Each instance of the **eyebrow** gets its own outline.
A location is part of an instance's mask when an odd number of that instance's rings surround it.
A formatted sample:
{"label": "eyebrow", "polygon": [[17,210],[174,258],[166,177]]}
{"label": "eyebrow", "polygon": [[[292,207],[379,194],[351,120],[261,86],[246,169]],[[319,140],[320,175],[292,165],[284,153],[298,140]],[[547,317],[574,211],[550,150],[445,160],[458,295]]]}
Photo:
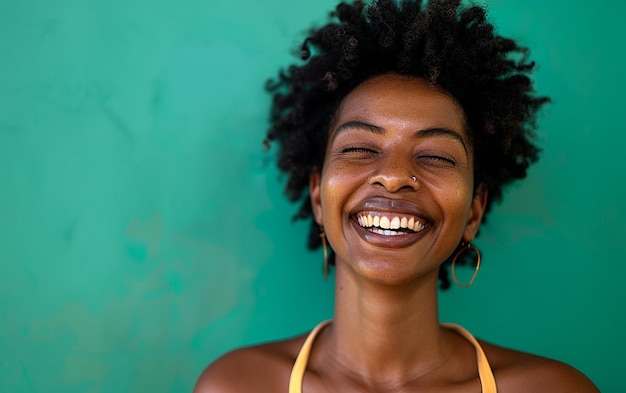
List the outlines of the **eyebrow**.
{"label": "eyebrow", "polygon": [[378,134],[384,134],[385,130],[381,127],[360,121],[350,121],[345,123],[344,123],[337,127],[335,131],[335,136],[348,129],[361,129],[372,132]]}
{"label": "eyebrow", "polygon": [[[456,131],[442,127],[433,127],[416,131],[415,136],[420,139],[431,137],[444,137],[459,142],[467,153],[467,147],[461,135]],[[339,134],[349,129],[360,129],[381,135],[385,133],[385,129],[375,125],[360,121],[350,121],[345,123],[344,123],[337,127],[334,134],[333,139]]]}

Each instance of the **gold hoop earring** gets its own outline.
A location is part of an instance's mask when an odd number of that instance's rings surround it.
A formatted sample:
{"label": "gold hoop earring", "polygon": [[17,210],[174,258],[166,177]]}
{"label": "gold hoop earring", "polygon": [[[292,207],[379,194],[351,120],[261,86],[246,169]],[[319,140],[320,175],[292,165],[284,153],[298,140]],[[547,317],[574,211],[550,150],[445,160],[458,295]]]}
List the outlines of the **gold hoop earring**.
{"label": "gold hoop earring", "polygon": [[[451,268],[451,274],[454,281],[459,287],[466,288],[470,287],[473,283],[478,273],[480,267],[481,257],[479,250],[476,247],[472,246],[468,243],[466,244],[462,242],[461,247],[454,256],[452,261]],[[463,254],[466,250],[472,250],[476,255],[476,263],[475,270],[469,282],[465,284],[460,283],[456,276],[455,271],[455,264],[459,256]]]}
{"label": "gold hoop earring", "polygon": [[323,250],[323,270],[324,280],[327,281],[328,277],[328,262],[327,247],[327,243],[325,233],[323,227],[320,226],[320,230],[321,232],[319,236],[320,236],[322,244]]}

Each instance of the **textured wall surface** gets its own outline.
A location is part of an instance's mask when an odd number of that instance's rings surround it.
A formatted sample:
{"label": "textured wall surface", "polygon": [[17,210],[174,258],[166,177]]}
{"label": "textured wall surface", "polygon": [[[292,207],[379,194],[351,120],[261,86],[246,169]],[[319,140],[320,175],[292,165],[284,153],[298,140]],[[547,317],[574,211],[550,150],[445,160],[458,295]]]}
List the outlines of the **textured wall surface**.
{"label": "textured wall surface", "polygon": [[[289,54],[302,38],[301,32],[315,22],[321,23],[334,1],[291,0],[196,1],[98,0],[0,1],[0,392],[188,392],[203,367],[222,353],[237,346],[297,334],[332,315],[332,279],[325,283],[321,274],[321,253],[305,252],[305,224],[290,222],[295,208],[286,203],[272,157],[261,150],[269,100],[263,92],[264,81],[292,59]],[[571,6],[569,1],[487,1],[500,31],[531,47],[538,63],[537,88],[554,99],[541,118],[540,139],[545,153],[526,181],[511,188],[502,205],[496,207],[476,243],[484,252],[483,268],[472,289],[455,288],[441,295],[442,319],[462,323],[479,336],[495,343],[561,359],[581,369],[605,392],[623,392],[624,329],[626,212],[624,106],[625,76],[623,47],[625,2],[612,1],[600,8]]]}

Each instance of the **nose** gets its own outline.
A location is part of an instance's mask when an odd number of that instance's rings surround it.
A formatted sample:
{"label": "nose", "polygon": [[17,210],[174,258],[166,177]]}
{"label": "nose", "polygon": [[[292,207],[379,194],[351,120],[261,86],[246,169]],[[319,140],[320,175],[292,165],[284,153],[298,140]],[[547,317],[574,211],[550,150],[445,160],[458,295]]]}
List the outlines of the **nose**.
{"label": "nose", "polygon": [[392,156],[382,160],[368,180],[369,185],[376,185],[384,187],[389,192],[397,192],[404,190],[414,191],[420,189],[420,181],[414,170],[412,165],[400,158]]}

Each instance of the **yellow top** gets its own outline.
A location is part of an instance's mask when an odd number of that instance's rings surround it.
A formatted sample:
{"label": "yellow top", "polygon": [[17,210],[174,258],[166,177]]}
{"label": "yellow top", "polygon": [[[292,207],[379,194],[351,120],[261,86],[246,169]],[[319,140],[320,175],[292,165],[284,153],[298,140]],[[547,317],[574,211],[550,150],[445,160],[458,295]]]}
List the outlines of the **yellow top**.
{"label": "yellow top", "polygon": [[[447,323],[441,325],[456,331],[471,343],[475,347],[479,376],[482,388],[482,393],[497,393],[496,385],[494,377],[487,359],[480,345],[470,332],[459,325]],[[297,357],[292,370],[289,386],[289,393],[302,393],[302,382],[312,345],[316,337],[323,327],[329,324],[331,320],[320,322],[309,335],[306,340]]]}

